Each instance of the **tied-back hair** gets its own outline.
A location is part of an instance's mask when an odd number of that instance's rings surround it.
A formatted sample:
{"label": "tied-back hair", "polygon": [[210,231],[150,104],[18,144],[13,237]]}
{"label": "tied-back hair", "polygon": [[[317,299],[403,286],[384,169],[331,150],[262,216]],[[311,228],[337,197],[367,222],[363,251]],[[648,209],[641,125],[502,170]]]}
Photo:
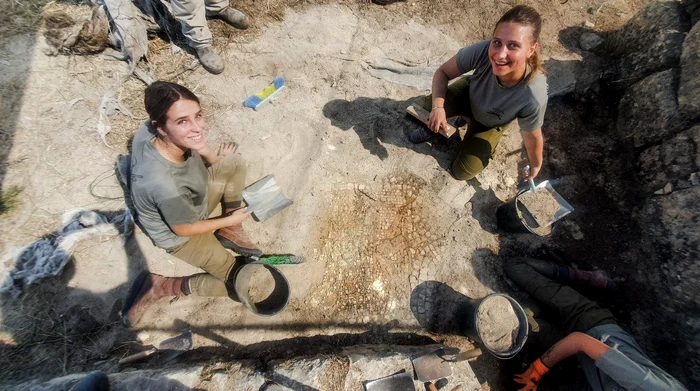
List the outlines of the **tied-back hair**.
{"label": "tied-back hair", "polygon": [[193,101],[200,103],[199,99],[192,91],[181,85],[174,83],[163,81],[157,81],[146,87],[144,100],[145,108],[150,118],[155,124],[160,126],[164,125],[167,119],[167,113],[171,106],[176,102],[181,99]]}
{"label": "tied-back hair", "polygon": [[[540,15],[534,8],[524,5],[517,5],[505,13],[500,19],[496,25],[509,22],[531,27],[532,29],[533,44],[539,42],[539,38],[542,25],[542,20]],[[539,47],[527,61],[530,68],[530,72],[525,79],[525,84],[528,84],[536,75],[538,71],[546,75],[546,72],[541,63],[539,57]]]}

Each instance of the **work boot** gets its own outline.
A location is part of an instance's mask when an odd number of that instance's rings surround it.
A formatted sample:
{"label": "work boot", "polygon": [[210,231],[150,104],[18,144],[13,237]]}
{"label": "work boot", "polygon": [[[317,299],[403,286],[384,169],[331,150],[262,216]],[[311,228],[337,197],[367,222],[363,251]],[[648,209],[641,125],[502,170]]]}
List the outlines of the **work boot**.
{"label": "work boot", "polygon": [[424,126],[420,126],[415,129],[409,133],[408,138],[410,142],[414,144],[418,144],[426,142],[432,139],[436,134]]}
{"label": "work boot", "polygon": [[247,29],[249,26],[249,22],[248,18],[245,14],[240,11],[229,6],[225,8],[218,14],[213,17],[220,19],[224,21],[233,27],[239,29]]}
{"label": "work boot", "polygon": [[214,51],[212,47],[206,47],[202,48],[196,49],[197,54],[204,69],[208,71],[213,74],[220,74],[224,69],[224,65],[221,59]]}
{"label": "work boot", "polygon": [[[170,296],[180,296],[188,294],[187,281],[188,277],[171,278],[146,272],[143,272],[137,277],[132,286],[129,296],[122,312],[123,321],[126,327],[132,327],[138,324],[146,310],[159,298]],[[183,291],[183,284],[185,287]]]}
{"label": "work boot", "polygon": [[[261,256],[262,252],[254,244],[244,230],[241,223],[238,224],[222,228],[216,231],[215,235],[220,243],[226,248],[231,250],[241,255],[248,256]],[[230,214],[237,209],[225,209],[225,216]]]}
{"label": "work boot", "polygon": [[604,291],[614,291],[617,287],[616,282],[610,278],[609,274],[603,270],[585,271],[575,269],[568,267],[568,280],[574,284]]}

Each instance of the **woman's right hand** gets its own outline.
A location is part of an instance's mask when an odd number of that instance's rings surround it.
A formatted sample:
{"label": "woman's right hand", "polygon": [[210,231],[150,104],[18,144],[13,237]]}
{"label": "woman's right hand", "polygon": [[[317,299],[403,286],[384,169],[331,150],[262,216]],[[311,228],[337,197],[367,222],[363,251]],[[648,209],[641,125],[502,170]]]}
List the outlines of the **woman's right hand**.
{"label": "woman's right hand", "polygon": [[248,210],[245,206],[244,208],[240,208],[234,211],[228,215],[224,217],[229,225],[237,225],[241,223],[252,214],[252,211],[248,211]]}
{"label": "woman's right hand", "polygon": [[431,109],[428,125],[429,129],[435,133],[439,132],[441,128],[443,129],[447,129],[447,121],[445,109],[441,107]]}

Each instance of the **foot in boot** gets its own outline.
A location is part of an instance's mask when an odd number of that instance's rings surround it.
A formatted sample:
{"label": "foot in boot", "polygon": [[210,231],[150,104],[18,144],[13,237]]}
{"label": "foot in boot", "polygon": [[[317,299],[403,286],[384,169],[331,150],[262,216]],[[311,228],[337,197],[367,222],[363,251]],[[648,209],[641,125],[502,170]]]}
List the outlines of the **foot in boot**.
{"label": "foot in boot", "polygon": [[227,7],[215,16],[224,21],[233,27],[239,29],[247,29],[249,26],[249,22],[248,18],[245,14],[238,10],[231,7]]}
{"label": "foot in boot", "polygon": [[608,273],[602,270],[586,271],[574,270],[571,272],[571,280],[575,283],[588,287],[606,291],[613,291],[617,288],[617,284],[610,278]]}
{"label": "foot in boot", "polygon": [[196,49],[197,55],[203,67],[208,71],[213,74],[220,74],[224,69],[224,65],[221,59],[214,51],[212,47],[203,47],[205,48]]}
{"label": "foot in boot", "polygon": [[259,256],[263,254],[250,239],[243,229],[241,224],[231,226],[222,228],[216,231],[215,235],[219,241],[224,247],[242,255],[249,256]]}
{"label": "foot in boot", "polygon": [[427,128],[423,126],[419,126],[409,133],[408,138],[410,142],[414,144],[418,144],[426,142],[432,139],[436,134]]}
{"label": "foot in boot", "polygon": [[126,327],[132,327],[138,324],[146,310],[159,298],[170,296],[179,296],[183,295],[182,287],[183,281],[187,278],[169,278],[146,272],[142,272],[136,279],[133,284],[122,313],[123,320]]}

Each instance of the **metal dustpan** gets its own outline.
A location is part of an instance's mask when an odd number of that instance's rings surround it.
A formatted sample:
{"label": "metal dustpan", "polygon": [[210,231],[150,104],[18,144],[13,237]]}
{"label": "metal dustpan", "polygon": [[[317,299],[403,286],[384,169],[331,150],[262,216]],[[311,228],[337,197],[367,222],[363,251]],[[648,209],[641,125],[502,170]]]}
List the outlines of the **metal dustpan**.
{"label": "metal dustpan", "polygon": [[407,372],[402,372],[393,375],[364,383],[365,391],[415,391],[412,375]]}
{"label": "metal dustpan", "polygon": [[417,379],[423,382],[438,380],[452,375],[452,369],[449,361],[442,358],[445,354],[443,349],[439,349],[432,352],[417,357],[412,360],[413,365]]}
{"label": "metal dustpan", "polygon": [[[535,186],[537,190],[538,189],[545,189],[552,195],[559,205],[559,209],[553,216],[552,220],[540,227],[533,226],[530,224],[525,224],[530,228],[540,228],[545,229],[551,226],[555,222],[574,211],[574,209],[553,187],[549,180],[545,180]],[[521,211],[520,211],[516,204],[516,209],[519,216],[521,215]],[[519,195],[522,193],[533,191],[528,189],[517,194]]]}
{"label": "metal dustpan", "polygon": [[252,211],[255,219],[259,221],[263,221],[273,216],[281,211],[285,208],[293,203],[290,199],[286,198],[273,175],[268,175],[244,189],[242,195],[247,204],[248,210]]}

